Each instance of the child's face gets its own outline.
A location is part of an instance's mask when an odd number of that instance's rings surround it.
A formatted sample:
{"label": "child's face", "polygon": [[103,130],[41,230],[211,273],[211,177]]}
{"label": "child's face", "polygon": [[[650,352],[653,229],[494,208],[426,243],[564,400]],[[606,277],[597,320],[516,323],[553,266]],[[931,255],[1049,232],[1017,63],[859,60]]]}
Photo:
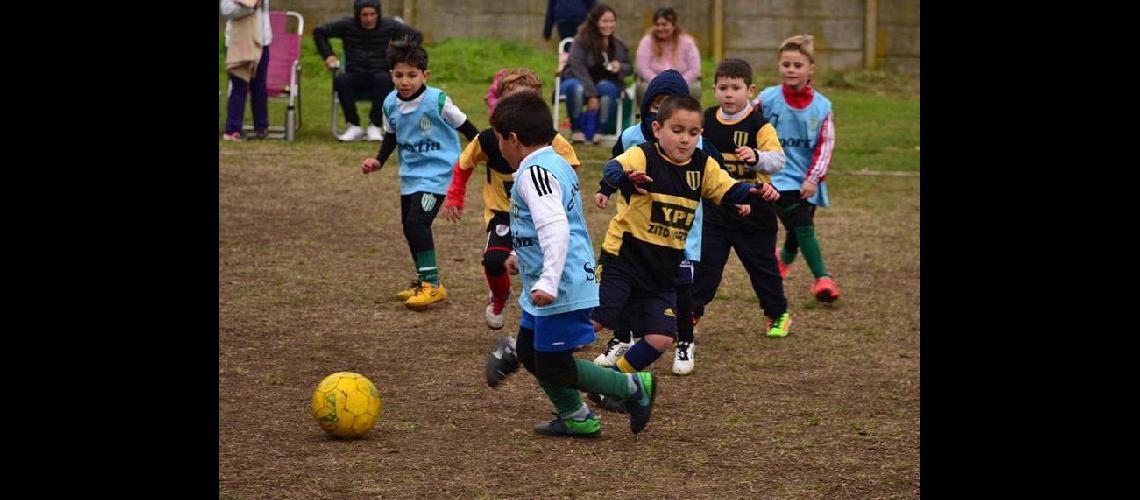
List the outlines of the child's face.
{"label": "child's face", "polygon": [[746,105],[749,101],[756,88],[755,84],[745,85],[743,78],[731,77],[722,77],[716,80],[714,92],[715,98],[724,113],[731,115],[743,110]]}
{"label": "child's face", "polygon": [[498,130],[494,130],[498,143],[499,148],[502,155],[512,169],[518,169],[519,165],[524,157],[522,153],[523,148],[517,137],[514,133],[510,133],[507,137],[502,136]]}
{"label": "child's face", "polygon": [[422,70],[403,62],[398,62],[390,71],[395,88],[400,96],[404,98],[409,98],[425,84],[430,74],[430,70]]}
{"label": "child's face", "polygon": [[676,109],[664,123],[653,121],[652,126],[654,135],[667,157],[672,161],[679,164],[686,163],[692,156],[702,132],[702,116],[698,112],[681,109]]}
{"label": "child's face", "polygon": [[659,109],[662,104],[670,95],[666,94],[659,94],[655,96],[649,107],[649,113],[657,113]]}
{"label": "child's face", "polygon": [[796,90],[801,90],[808,82],[815,70],[815,66],[805,55],[798,51],[789,51],[781,52],[778,64],[778,70],[784,84],[789,86]]}

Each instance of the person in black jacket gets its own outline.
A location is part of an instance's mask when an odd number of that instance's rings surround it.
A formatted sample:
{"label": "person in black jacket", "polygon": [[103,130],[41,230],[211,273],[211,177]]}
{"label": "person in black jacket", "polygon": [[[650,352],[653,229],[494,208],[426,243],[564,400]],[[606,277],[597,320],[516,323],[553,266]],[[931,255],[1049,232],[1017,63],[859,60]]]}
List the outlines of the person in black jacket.
{"label": "person in black jacket", "polygon": [[358,140],[366,134],[360,126],[360,119],[355,104],[355,92],[366,92],[372,95],[372,104],[367,131],[368,140],[382,141],[382,101],[394,89],[389,70],[386,54],[389,42],[405,39],[421,45],[423,38],[420,32],[393,18],[380,18],[381,4],[379,0],[354,0],[354,17],[347,17],[318,26],[313,31],[314,41],[328,68],[333,69],[339,67],[340,63],[329,42],[328,38],[341,38],[347,62],[345,72],[335,77],[334,85],[349,127],[338,139],[345,141]]}

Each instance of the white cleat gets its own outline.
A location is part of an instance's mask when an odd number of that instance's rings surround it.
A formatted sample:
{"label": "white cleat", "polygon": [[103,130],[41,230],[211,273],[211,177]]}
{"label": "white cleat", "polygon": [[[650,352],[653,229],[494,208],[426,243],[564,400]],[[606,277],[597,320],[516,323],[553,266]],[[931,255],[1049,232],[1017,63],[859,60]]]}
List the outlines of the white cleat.
{"label": "white cleat", "polygon": [[678,342],[675,351],[675,355],[672,370],[675,375],[686,375],[692,372],[694,365],[694,343],[690,342]]}
{"label": "white cleat", "polygon": [[631,344],[622,342],[615,337],[610,339],[606,346],[605,350],[593,360],[594,364],[604,367],[613,367],[617,362],[631,346]]}

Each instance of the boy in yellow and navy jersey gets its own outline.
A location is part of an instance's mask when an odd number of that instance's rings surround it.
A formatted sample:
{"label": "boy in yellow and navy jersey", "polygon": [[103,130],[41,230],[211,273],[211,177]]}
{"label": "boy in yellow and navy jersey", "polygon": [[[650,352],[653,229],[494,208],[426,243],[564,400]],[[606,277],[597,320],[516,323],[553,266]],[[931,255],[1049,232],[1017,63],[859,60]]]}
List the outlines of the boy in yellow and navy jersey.
{"label": "boy in yellow and navy jersey", "polygon": [[[444,219],[457,223],[462,216],[467,184],[477,165],[483,162],[486,166],[486,175],[482,190],[487,239],[483,255],[483,265],[490,291],[484,316],[490,329],[502,329],[504,322],[504,308],[510,293],[510,282],[504,264],[511,250],[511,240],[509,228],[509,191],[513,182],[513,172],[499,150],[493,127],[481,131],[476,140],[469,143],[453,167],[453,175],[443,210]],[[523,68],[503,70],[496,93],[502,98],[512,93],[522,91],[542,92],[542,83],[533,71]],[[580,163],[571,144],[559,135],[554,138],[552,145],[555,151],[576,170]]]}
{"label": "boy in yellow and navy jersey", "polygon": [[770,184],[755,185],[735,181],[706,153],[697,147],[702,131],[702,117],[699,102],[686,95],[675,95],[665,100],[651,126],[656,141],[642,143],[609,161],[602,172],[606,182],[620,190],[624,200],[608,227],[599,260],[600,302],[591,315],[595,330],[619,328],[619,315],[628,314],[634,335],[644,339],[633,345],[615,364],[619,370],[628,373],[644,370],[670,346],[676,333],[674,279],[677,267],[684,258],[685,244],[701,199],[727,207],[746,202],[754,193],[769,201],[777,200],[778,194]]}
{"label": "boy in yellow and navy jersey", "polygon": [[[693,294],[694,320],[698,322],[704,313],[704,308],[713,298],[719,286],[730,249],[734,249],[749,276],[751,284],[766,317],[766,332],[769,337],[784,337],[789,333],[791,324],[781,277],[774,253],[777,235],[777,220],[773,204],[753,199],[748,216],[741,216],[735,210],[706,206],[702,243],[702,259],[698,262]],[[705,110],[703,138],[722,152],[727,170],[732,177],[741,181],[771,183],[771,175],[783,169],[785,157],[774,128],[748,101],[757,88],[752,82],[752,68],[745,60],[730,58],[719,63],[714,74],[714,92],[718,105]]]}

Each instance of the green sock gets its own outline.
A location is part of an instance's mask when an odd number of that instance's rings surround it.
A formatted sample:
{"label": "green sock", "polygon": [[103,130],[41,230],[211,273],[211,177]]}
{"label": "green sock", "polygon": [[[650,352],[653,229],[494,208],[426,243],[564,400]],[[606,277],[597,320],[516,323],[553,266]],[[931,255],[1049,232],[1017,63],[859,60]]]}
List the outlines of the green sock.
{"label": "green sock", "polygon": [[792,264],[796,257],[797,253],[793,252],[789,252],[786,248],[781,248],[780,253],[780,261],[786,265]]}
{"label": "green sock", "polygon": [[539,381],[539,384],[557,410],[560,416],[565,418],[573,415],[583,404],[578,389],[554,385]]}
{"label": "green sock", "polygon": [[415,262],[420,280],[425,281],[437,286],[440,284],[439,279],[439,272],[437,264],[436,255],[434,249],[415,253]]}
{"label": "green sock", "polygon": [[813,225],[809,225],[795,228],[795,232],[803,254],[815,278],[817,279],[828,275],[823,261],[819,244],[816,238]]}
{"label": "green sock", "polygon": [[629,375],[598,366],[589,361],[575,359],[578,371],[578,388],[588,392],[602,394],[620,399],[625,399],[634,393],[636,389],[631,385]]}

